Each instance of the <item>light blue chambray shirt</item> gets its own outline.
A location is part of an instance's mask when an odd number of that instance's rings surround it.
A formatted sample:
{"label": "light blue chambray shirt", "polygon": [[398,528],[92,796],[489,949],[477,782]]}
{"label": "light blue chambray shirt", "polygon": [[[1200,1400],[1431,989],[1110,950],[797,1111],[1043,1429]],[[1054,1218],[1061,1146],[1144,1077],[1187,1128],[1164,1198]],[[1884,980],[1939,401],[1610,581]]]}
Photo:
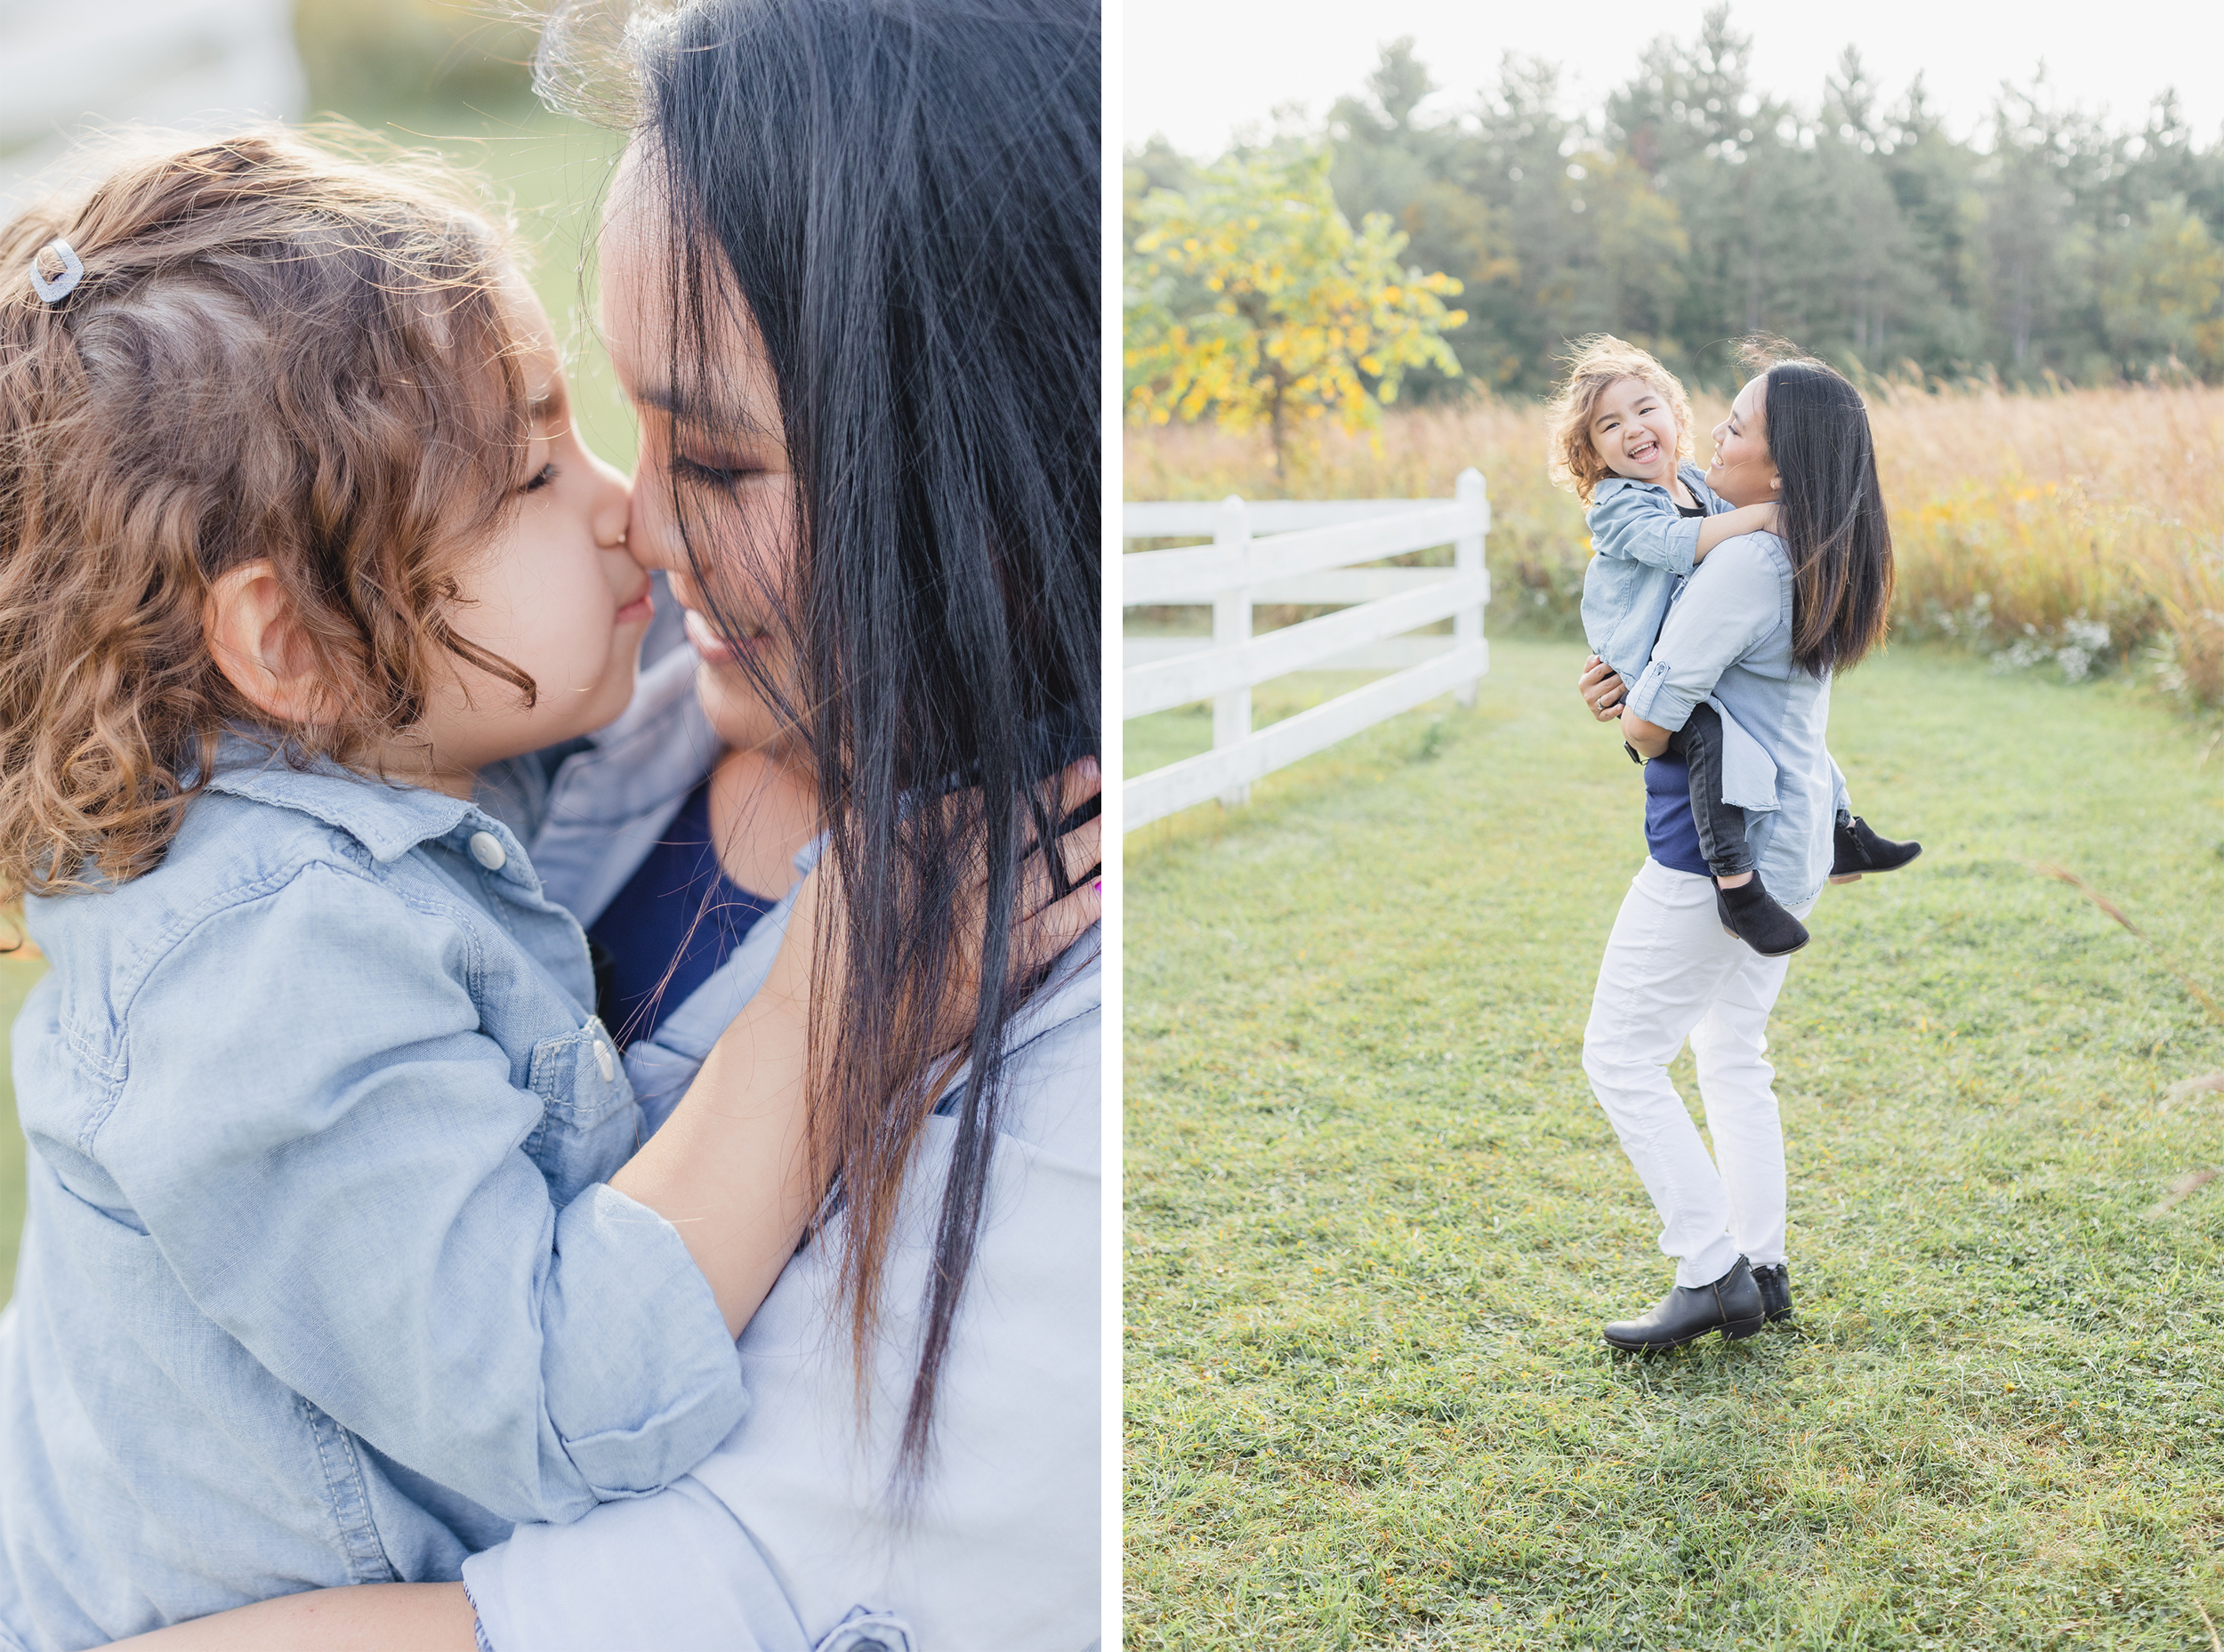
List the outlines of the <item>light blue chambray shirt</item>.
{"label": "light blue chambray shirt", "polygon": [[[1594,555],[1586,566],[1580,616],[1591,651],[1630,682],[1640,673],[1680,581],[1694,570],[1702,519],[1681,517],[1665,486],[1612,475],[1597,484],[1585,518]],[[1678,466],[1677,474],[1709,516],[1735,508],[1708,488],[1697,465],[1686,461]]]}
{"label": "light blue chambray shirt", "polygon": [[[993,1648],[1001,1652],[1076,1652],[1096,1640],[1100,1618],[1100,966],[1094,931],[1069,951],[1009,1027],[1003,1102],[980,1238],[939,1380],[934,1456],[908,1508],[893,1497],[896,1451],[957,1120],[947,1113],[967,1076],[955,1074],[906,1180],[884,1278],[885,1318],[870,1373],[875,1403],[861,1430],[836,1276],[839,1229],[801,1250],[743,1333],[738,1348],[751,1404],[740,1423],[695,1471],[657,1495],[603,1506],[571,1526],[529,1525],[464,1566],[485,1639],[497,1652],[858,1652]],[[591,923],[625,882],[720,749],[693,694],[694,655],[685,649],[646,669],[631,710],[616,723],[548,762],[521,762],[488,789],[530,841],[550,891]],[[778,944],[793,890],[719,969],[626,1055],[647,1117],[665,1116],[722,1028],[761,982]]]}
{"label": "light blue chambray shirt", "polygon": [[158,869],[116,888],[29,902],[28,928],[51,963],[15,1026],[12,1069],[28,1155],[29,1205],[13,1300],[0,1318],[0,1646],[63,1652],[308,1586],[456,1578],[463,1559],[524,1521],[560,1521],[674,1480],[731,1431],[747,1406],[734,1346],[709,1288],[671,1225],[603,1184],[644,1132],[632,1087],[598,1021],[582,927],[547,895],[519,839],[488,812],[436,793],[245,761],[231,748]]}
{"label": "light blue chambray shirt", "polygon": [[1723,541],[1678,589],[1648,662],[1630,684],[1627,707],[1641,719],[1670,730],[1680,729],[1697,704],[1710,700],[1723,711],[1725,794],[1748,810],[1747,833],[1762,881],[1777,901],[1793,907],[1818,896],[1832,868],[1834,817],[1843,799],[1842,781],[1825,745],[1831,682],[1802,669],[1793,660],[1793,571],[1785,547],[1775,534],[1755,533]]}

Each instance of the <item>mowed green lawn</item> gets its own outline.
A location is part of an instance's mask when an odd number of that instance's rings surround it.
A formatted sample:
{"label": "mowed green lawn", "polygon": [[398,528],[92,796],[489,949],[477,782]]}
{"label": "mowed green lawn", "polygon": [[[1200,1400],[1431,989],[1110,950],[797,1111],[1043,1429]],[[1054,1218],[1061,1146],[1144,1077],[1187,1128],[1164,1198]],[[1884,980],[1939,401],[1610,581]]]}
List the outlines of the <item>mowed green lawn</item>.
{"label": "mowed green lawn", "polygon": [[[2188,1173],[2224,1166],[2224,1093],[2170,1089],[2224,1068],[2224,1034],[2164,961],[2224,999],[2224,751],[2203,763],[2206,736],[2117,685],[2066,688],[1914,649],[1870,664],[1838,685],[1832,743],[1869,818],[1928,846],[1916,867],[1826,893],[1772,1027],[1792,1173],[1791,1253],[1801,1329],[1644,1361],[1608,1356],[1598,1324],[1643,1308],[1672,1282],[1648,1205],[1583,1080],[1579,1045],[1599,950],[1641,850],[1638,773],[1572,696],[1578,646],[1502,641],[1474,711],[1427,707],[1262,783],[1243,811],[1209,805],[1129,837],[1125,903],[1127,1640],[1132,1648],[2211,1648],[2201,1608],[2224,1622],[2224,1179],[2178,1196]],[[1204,745],[1209,721],[1178,712],[1130,725],[1133,770]],[[2118,901],[2160,948],[2147,947],[2033,862],[2059,862]],[[1342,685],[1316,680],[1261,697],[1273,715]]]}

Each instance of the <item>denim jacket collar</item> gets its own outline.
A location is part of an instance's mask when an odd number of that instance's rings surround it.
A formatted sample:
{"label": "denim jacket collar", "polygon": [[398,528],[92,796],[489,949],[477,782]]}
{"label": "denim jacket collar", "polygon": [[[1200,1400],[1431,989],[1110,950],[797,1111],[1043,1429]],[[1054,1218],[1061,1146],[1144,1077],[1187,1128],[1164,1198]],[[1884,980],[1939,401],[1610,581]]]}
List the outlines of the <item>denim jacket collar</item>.
{"label": "denim jacket collar", "polygon": [[[1594,484],[1591,501],[1593,508],[1615,494],[1635,489],[1648,489],[1665,496],[1672,492],[1664,484],[1611,474]],[[1679,460],[1675,473],[1690,491],[1695,501],[1704,507],[1710,506],[1715,496],[1704,479],[1704,472],[1691,460]]]}
{"label": "denim jacket collar", "polygon": [[522,868],[526,859],[522,846],[503,825],[470,802],[431,788],[377,779],[323,759],[297,770],[254,737],[234,731],[222,737],[207,789],[293,810],[311,817],[356,839],[379,864],[391,864],[425,842],[445,838],[463,826],[496,834],[507,858]]}

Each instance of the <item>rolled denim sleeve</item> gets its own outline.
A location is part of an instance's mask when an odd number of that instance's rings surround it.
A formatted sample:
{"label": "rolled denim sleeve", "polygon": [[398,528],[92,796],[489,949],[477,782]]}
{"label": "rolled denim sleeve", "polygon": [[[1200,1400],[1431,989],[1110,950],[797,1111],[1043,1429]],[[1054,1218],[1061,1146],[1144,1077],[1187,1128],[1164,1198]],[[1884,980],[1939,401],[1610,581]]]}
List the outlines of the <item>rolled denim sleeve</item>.
{"label": "rolled denim sleeve", "polygon": [[1753,535],[1725,541],[1692,574],[1670,608],[1649,661],[1627,696],[1627,708],[1642,720],[1672,731],[1681,729],[1695,707],[1711,694],[1724,671],[1786,619],[1785,587],[1779,571]]}
{"label": "rolled denim sleeve", "polygon": [[291,1388],[389,1456],[513,1521],[573,1519],[599,1500],[646,1494],[682,1474],[732,1429],[746,1406],[736,1352],[711,1291],[673,1226],[600,1182],[559,1210],[527,1146],[544,1126],[544,1106],[481,1024],[470,984],[488,964],[469,930],[343,869],[312,864],[278,888],[188,920],[127,1000],[126,1060],[111,1108],[88,1124],[84,1148],[108,1171],[197,1307]]}
{"label": "rolled denim sleeve", "polygon": [[1701,519],[1681,517],[1665,492],[1655,488],[1624,487],[1607,491],[1594,504],[1586,520],[1596,555],[1632,560],[1683,576],[1695,569]]}
{"label": "rolled denim sleeve", "polygon": [[570,1527],[521,1526],[506,1542],[464,1562],[464,1581],[487,1641],[498,1652],[605,1652],[614,1648],[654,1646],[668,1652],[811,1652],[812,1642],[794,1603],[745,1528],[717,1497],[689,1478],[657,1497],[600,1508]]}

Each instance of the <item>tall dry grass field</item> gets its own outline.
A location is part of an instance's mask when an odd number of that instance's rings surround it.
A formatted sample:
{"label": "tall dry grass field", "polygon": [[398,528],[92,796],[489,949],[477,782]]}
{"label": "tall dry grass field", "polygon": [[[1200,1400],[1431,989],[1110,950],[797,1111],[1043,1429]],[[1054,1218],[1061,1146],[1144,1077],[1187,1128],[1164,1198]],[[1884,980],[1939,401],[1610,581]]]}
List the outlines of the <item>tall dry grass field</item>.
{"label": "tall dry grass field", "polygon": [[[1951,639],[2011,665],[2079,676],[2106,665],[2139,669],[2192,705],[2224,705],[2224,389],[2195,386],[2131,387],[2017,396],[1986,385],[1952,389],[1884,383],[1867,386],[1898,561],[1898,634]],[[1374,436],[1330,432],[1279,478],[1263,441],[1203,426],[1129,431],[1125,445],[1125,493],[1129,499],[1413,496],[1449,495],[1457,471],[1472,463],[1487,477],[1493,505],[1494,625],[1566,632],[1573,629],[1588,550],[1581,508],[1545,477],[1543,414],[1533,404],[1491,403],[1392,412]],[[1702,396],[1695,405],[1700,463],[1725,404]]]}

